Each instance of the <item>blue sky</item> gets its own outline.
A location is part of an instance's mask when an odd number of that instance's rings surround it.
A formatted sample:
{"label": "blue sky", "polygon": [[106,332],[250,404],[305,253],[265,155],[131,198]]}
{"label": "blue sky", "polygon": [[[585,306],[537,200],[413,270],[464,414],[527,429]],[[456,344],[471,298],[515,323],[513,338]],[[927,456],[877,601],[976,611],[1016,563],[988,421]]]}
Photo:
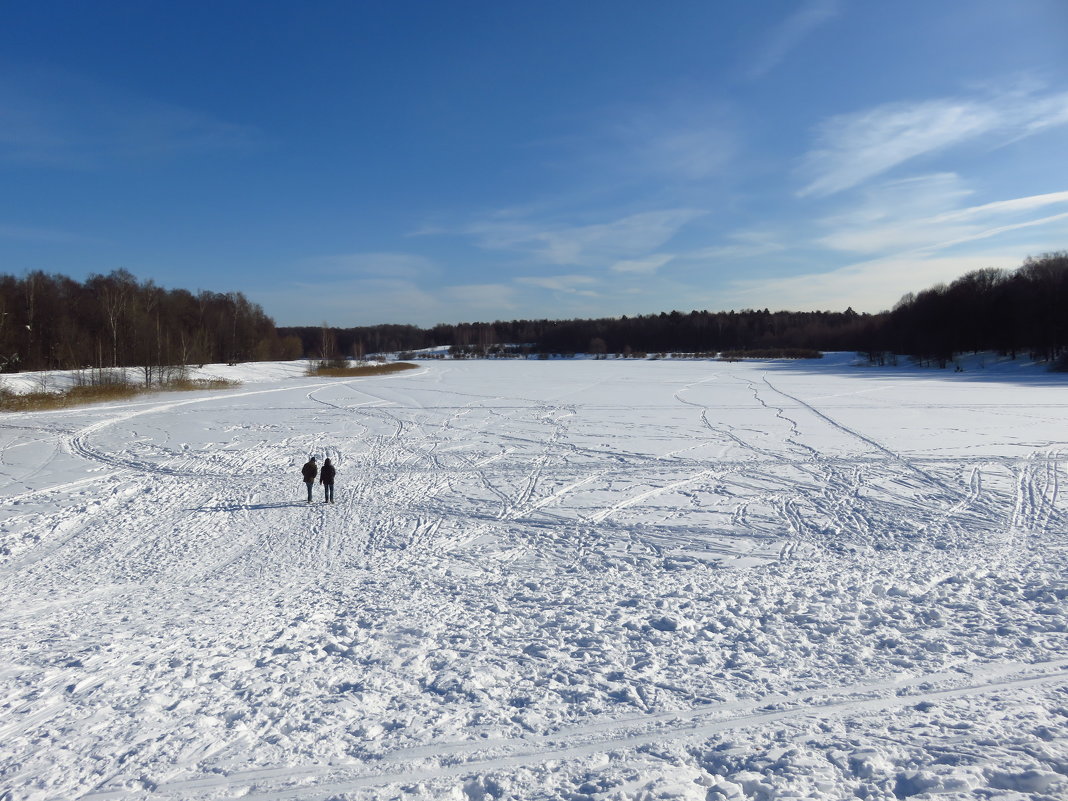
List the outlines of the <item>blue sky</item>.
{"label": "blue sky", "polygon": [[408,323],[630,315],[692,309],[888,309],[904,294],[982,267],[1016,267],[1028,256],[1068,247],[1068,4],[1062,0],[635,2],[630,0],[278,2],[113,0],[97,2],[8,3],[0,36],[0,271],[17,275],[37,269],[80,278],[121,268],[166,287],[245,292],[282,325]]}

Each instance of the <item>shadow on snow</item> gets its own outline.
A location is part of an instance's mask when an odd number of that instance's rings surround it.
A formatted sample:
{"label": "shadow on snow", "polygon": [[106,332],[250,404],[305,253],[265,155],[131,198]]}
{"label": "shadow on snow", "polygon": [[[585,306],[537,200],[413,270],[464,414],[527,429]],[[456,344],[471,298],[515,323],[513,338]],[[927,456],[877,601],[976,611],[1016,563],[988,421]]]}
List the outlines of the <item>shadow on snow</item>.
{"label": "shadow on snow", "polygon": [[237,502],[210,506],[195,507],[188,510],[194,512],[231,512],[276,509],[295,507],[303,507],[322,503],[322,501],[314,501],[310,504],[305,500],[295,500],[294,501],[267,503],[241,503]]}

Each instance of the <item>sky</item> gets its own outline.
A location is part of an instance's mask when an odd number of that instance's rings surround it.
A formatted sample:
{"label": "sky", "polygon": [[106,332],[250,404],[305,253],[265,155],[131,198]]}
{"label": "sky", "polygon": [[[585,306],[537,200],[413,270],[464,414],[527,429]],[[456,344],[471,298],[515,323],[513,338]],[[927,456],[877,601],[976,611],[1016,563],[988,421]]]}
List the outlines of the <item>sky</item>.
{"label": "sky", "polygon": [[7,3],[0,32],[0,273],[20,275],[37,269],[81,279],[122,269],[166,288],[245,293],[281,325],[433,324],[530,318],[608,317],[701,309],[886,310],[908,293],[987,267],[1016,268],[1029,256],[1068,249],[1068,3],[1063,0],[895,0],[645,1],[281,0],[109,0],[102,2]]}

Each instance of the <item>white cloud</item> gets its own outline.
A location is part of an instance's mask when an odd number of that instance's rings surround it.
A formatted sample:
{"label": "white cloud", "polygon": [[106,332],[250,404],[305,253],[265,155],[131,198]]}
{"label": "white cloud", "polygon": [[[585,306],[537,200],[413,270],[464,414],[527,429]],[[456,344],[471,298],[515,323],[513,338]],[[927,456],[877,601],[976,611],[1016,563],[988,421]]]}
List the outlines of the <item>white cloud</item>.
{"label": "white cloud", "polygon": [[731,168],[741,144],[738,104],[721,99],[722,95],[708,86],[686,87],[664,87],[653,102],[608,104],[591,108],[574,121],[568,134],[539,140],[535,145],[543,151],[545,160],[570,181],[596,187],[595,192],[603,192],[606,187],[639,183],[650,180],[671,184],[697,182],[720,176]]}
{"label": "white cloud", "polygon": [[477,237],[480,245],[487,249],[511,251],[528,255],[553,265],[570,265],[605,268],[623,260],[645,258],[676,235],[683,226],[706,213],[695,209],[671,209],[635,214],[606,223],[580,226],[544,225],[498,218],[485,221],[468,227],[467,232]]}
{"label": "white cloud", "polygon": [[512,284],[488,282],[444,285],[440,282],[445,271],[439,265],[420,255],[400,252],[366,252],[307,258],[299,262],[296,271],[302,278],[280,290],[248,293],[281,325],[315,325],[323,321],[339,327],[385,323],[411,323],[428,327],[441,322],[455,322],[506,316],[516,309],[517,288]]}
{"label": "white cloud", "polygon": [[649,163],[656,171],[692,180],[709,178],[721,172],[738,149],[730,132],[725,127],[709,127],[700,129],[667,131],[649,139],[645,153]]}
{"label": "white cloud", "polygon": [[[930,250],[940,250],[979,240],[997,237],[1007,233],[1033,228],[1048,226],[1068,220],[1068,212],[1062,213],[1025,221],[975,230],[951,240],[940,243]],[[1063,226],[1059,227],[1068,235],[1068,230]]]}
{"label": "white cloud", "polygon": [[249,298],[262,305],[267,313],[280,325],[317,325],[324,321],[338,327],[392,323],[416,322],[429,325],[440,320],[447,308],[440,297],[412,280],[375,278],[353,280],[340,278],[333,280],[295,282],[276,290],[258,291],[254,289],[247,292]]}
{"label": "white cloud", "polygon": [[617,262],[610,267],[612,271],[621,273],[650,275],[654,274],[662,267],[675,257],[671,254],[655,254],[639,259],[624,260]]}
{"label": "white cloud", "polygon": [[68,168],[93,168],[116,160],[169,158],[184,154],[249,151],[262,147],[266,139],[253,127],[229,122],[195,109],[132,95],[102,84],[59,71],[39,70],[28,74],[0,76],[0,161],[11,164]]}
{"label": "white cloud", "polygon": [[516,278],[516,283],[548,290],[559,293],[583,295],[592,297],[598,294],[589,288],[596,285],[597,281],[593,277],[582,275],[560,275],[556,276],[528,276]]}
{"label": "white cloud", "polygon": [[801,196],[826,196],[854,187],[907,161],[988,135],[997,135],[1002,142],[1018,139],[1058,125],[1068,124],[1068,93],[1040,96],[1029,93],[1012,92],[989,97],[968,99],[950,98],[911,103],[890,103],[859,112],[832,117],[818,127],[816,147],[804,157],[800,170],[809,180],[800,192]]}
{"label": "white cloud", "polygon": [[687,181],[699,181],[718,175],[730,164],[738,149],[737,139],[729,110],[721,105],[703,103],[701,99],[688,97],[685,102],[627,113],[617,112],[615,121],[606,132],[607,146],[594,148],[594,152],[583,155],[584,160],[600,160],[613,172]]}
{"label": "white cloud", "polygon": [[991,131],[1001,123],[995,109],[972,103],[940,100],[916,104],[889,104],[864,112],[834,117],[823,124],[818,133],[819,147],[805,156],[802,171],[816,176],[801,190],[800,195],[829,195],[852,187],[905,161]]}
{"label": "white cloud", "polygon": [[866,254],[897,253],[913,250],[934,251],[1027,228],[1047,225],[1062,220],[1063,214],[1042,216],[1035,213],[1051,207],[1068,205],[1068,192],[1057,192],[963,207],[958,204],[971,193],[954,174],[940,174],[884,185],[868,191],[863,202],[850,212],[822,220],[820,224],[831,232],[817,239],[817,243],[833,250]]}
{"label": "white cloud", "polygon": [[840,3],[836,0],[808,0],[778,25],[762,47],[758,48],[745,70],[748,77],[755,80],[762,77],[776,68],[796,48],[817,29],[840,14]]}
{"label": "white cloud", "polygon": [[462,315],[458,318],[453,314],[450,319],[465,319],[470,320],[482,316],[488,316],[498,319],[506,312],[515,309],[515,289],[511,285],[488,283],[449,286],[442,288],[441,294],[447,302],[451,312],[462,310]]}
{"label": "white cloud", "polygon": [[712,262],[740,260],[785,251],[786,247],[779,240],[780,236],[772,231],[741,231],[730,234],[727,238],[729,243],[711,246],[688,253],[679,258]]}
{"label": "white cloud", "polygon": [[345,276],[380,276],[396,278],[415,278],[434,273],[437,269],[432,261],[420,255],[400,252],[365,252],[333,255],[309,258],[301,262],[301,268],[309,270],[317,274]]}
{"label": "white cloud", "polygon": [[1068,203],[1068,191],[1063,191],[1001,201],[997,201],[940,215],[943,221],[960,220],[1004,214],[1024,212],[1043,208],[1049,205]]}
{"label": "white cloud", "polygon": [[831,271],[797,275],[772,281],[766,279],[733,281],[724,290],[720,298],[725,308],[766,307],[774,309],[807,310],[843,310],[850,306],[858,311],[873,313],[891,308],[906,293],[915,292],[939,283],[947,283],[967,273],[982,267],[1014,268],[1022,262],[1020,249],[977,252],[957,256],[933,258],[922,254],[908,254],[854,264]]}
{"label": "white cloud", "polygon": [[846,211],[817,221],[817,225],[830,232],[816,239],[818,245],[834,250],[870,254],[878,253],[888,249],[899,251],[960,234],[960,226],[941,225],[944,234],[935,232],[936,226],[926,221],[933,220],[960,206],[973,192],[958,175],[951,173],[937,173],[865,188],[859,199],[850,203]]}
{"label": "white cloud", "polygon": [[43,243],[84,242],[88,240],[83,236],[65,231],[34,226],[0,224],[0,239],[4,239]]}
{"label": "white cloud", "polygon": [[1046,129],[1068,124],[1068,92],[1036,100],[1032,109],[1032,119],[1026,125],[1024,130],[1017,138],[1022,138],[1029,135],[1040,132]]}
{"label": "white cloud", "polygon": [[811,269],[804,274],[773,278],[758,276],[731,281],[716,299],[725,308],[766,307],[803,310],[852,308],[874,313],[892,307],[902,296],[985,267],[1016,268],[1028,254],[1056,250],[1058,242],[1068,241],[1068,190],[980,203],[968,202],[976,194],[957,174],[939,173],[867,188],[848,211],[816,221],[815,225],[828,231],[813,242],[825,250],[821,253],[802,247],[798,255],[839,266],[842,253],[860,254],[864,259],[826,270]]}

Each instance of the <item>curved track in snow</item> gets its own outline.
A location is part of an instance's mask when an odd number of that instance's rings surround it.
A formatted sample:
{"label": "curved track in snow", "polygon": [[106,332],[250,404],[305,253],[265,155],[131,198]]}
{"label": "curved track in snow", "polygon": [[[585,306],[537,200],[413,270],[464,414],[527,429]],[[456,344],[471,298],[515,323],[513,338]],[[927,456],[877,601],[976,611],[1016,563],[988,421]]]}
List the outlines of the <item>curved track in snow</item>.
{"label": "curved track in snow", "polygon": [[[8,416],[0,430],[0,773],[11,799],[456,798],[705,798],[707,794],[871,796],[963,788],[1056,795],[1068,737],[1064,708],[1068,590],[1063,571],[1067,529],[1068,407],[1062,386],[972,383],[739,363],[607,362],[450,363],[383,379],[294,381],[64,412]],[[306,503],[298,469],[311,453],[337,464],[336,504]],[[940,747],[949,732],[961,757],[949,763]]]}

